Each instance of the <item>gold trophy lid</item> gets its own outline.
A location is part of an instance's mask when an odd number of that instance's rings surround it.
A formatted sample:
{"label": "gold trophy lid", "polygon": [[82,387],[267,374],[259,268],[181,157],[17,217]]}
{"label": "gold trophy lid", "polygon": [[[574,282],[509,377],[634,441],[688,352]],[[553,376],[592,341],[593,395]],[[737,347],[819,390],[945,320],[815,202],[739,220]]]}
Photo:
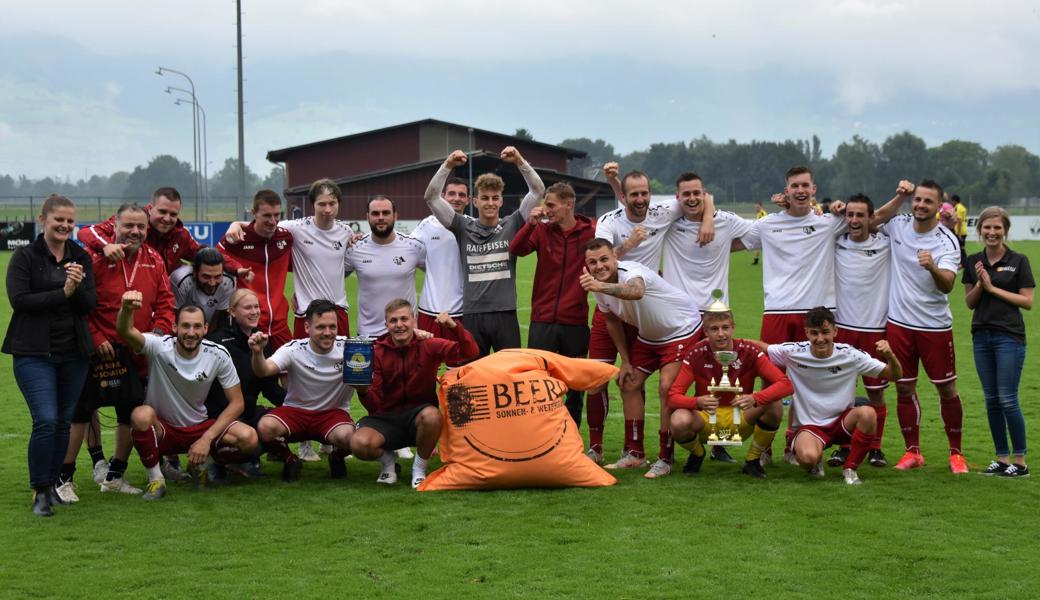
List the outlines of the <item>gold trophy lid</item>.
{"label": "gold trophy lid", "polygon": [[704,311],[708,313],[727,313],[732,311],[722,300],[724,294],[722,290],[718,288],[712,291],[711,295],[714,300]]}

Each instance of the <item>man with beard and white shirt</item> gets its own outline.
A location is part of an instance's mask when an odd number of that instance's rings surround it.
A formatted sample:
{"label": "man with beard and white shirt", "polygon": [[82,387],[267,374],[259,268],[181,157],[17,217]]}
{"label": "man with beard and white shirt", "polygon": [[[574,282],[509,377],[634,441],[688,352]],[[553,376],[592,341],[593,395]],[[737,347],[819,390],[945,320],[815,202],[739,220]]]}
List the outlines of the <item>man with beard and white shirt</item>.
{"label": "man with beard and white shirt", "polygon": [[214,248],[202,248],[196,253],[191,265],[181,265],[170,274],[171,285],[176,299],[177,308],[189,303],[198,306],[203,310],[208,328],[214,331],[218,328],[217,322],[226,318],[229,300],[236,287],[235,278],[224,272],[225,262],[220,252]]}
{"label": "man with beard and white shirt", "polygon": [[475,183],[477,193],[474,203],[478,211],[478,219],[460,214],[440,195],[453,168],[467,163],[467,155],[460,150],[453,151],[435,174],[427,188],[424,197],[432,213],[442,225],[454,234],[460,253],[460,261],[465,273],[463,311],[467,328],[480,346],[482,357],[494,350],[519,347],[521,342],[516,307],[516,258],[508,253],[510,243],[525,222],[528,214],[542,198],[545,187],[537,173],[514,146],[502,149],[500,159],[518,168],[529,188],[518,209],[504,218],[500,217],[504,188],[503,179],[492,172],[481,175]]}
{"label": "man with beard and white shirt", "polygon": [[357,331],[359,335],[374,338],[386,333],[387,329],[384,313],[387,303],[398,298],[405,299],[414,307],[416,302],[415,271],[426,263],[426,251],[423,243],[411,236],[395,231],[397,212],[394,202],[388,196],[378,195],[369,200],[367,207],[367,218],[371,233],[362,237],[347,250],[344,258],[343,269],[346,274],[356,273],[358,280],[358,318]]}
{"label": "man with beard and white shirt", "polygon": [[[417,328],[431,333],[440,338],[453,339],[453,332],[445,330],[438,321],[438,315],[446,312],[457,323],[463,323],[463,302],[464,284],[462,264],[459,257],[459,246],[453,234],[435,216],[431,215],[421,221],[410,235],[424,244],[426,251],[425,279],[417,308]],[[470,201],[468,186],[465,180],[457,177],[451,177],[446,180],[440,195],[460,216]]]}
{"label": "man with beard and white shirt", "polygon": [[[663,244],[668,230],[682,215],[677,198],[663,202],[651,203],[650,183],[647,174],[633,170],[619,180],[619,163],[611,162],[604,165],[605,174],[622,207],[606,213],[597,220],[595,237],[608,240],[613,245],[618,259],[640,263],[655,273],[660,269]],[[587,417],[589,429],[589,444],[588,457],[600,464],[603,459],[602,439],[610,400],[605,386],[587,391]],[[607,329],[605,313],[595,311],[590,332],[589,359],[614,364],[619,352]],[[662,469],[671,463],[675,448],[670,433],[670,420],[666,402],[662,402],[662,412],[659,425],[659,462],[654,464]],[[626,425],[624,446],[626,450],[643,447],[645,416],[645,409]],[[705,202],[705,214],[697,243],[706,244],[714,237],[714,206],[708,198]],[[647,465],[645,458],[640,458],[639,452],[625,452],[620,462],[612,465],[621,468],[634,468]],[[627,338],[635,339],[637,332],[630,324],[623,324]]]}

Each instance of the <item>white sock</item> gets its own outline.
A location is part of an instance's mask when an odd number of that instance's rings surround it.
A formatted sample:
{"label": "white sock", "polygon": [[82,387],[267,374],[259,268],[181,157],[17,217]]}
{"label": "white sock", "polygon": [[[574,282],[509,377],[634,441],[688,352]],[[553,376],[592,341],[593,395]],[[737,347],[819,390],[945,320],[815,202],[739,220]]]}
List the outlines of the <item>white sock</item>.
{"label": "white sock", "polygon": [[396,456],[395,452],[385,451],[384,452],[380,459],[383,473],[391,473],[395,471]]}
{"label": "white sock", "polygon": [[154,466],[146,468],[149,482],[165,479],[158,463]]}
{"label": "white sock", "polygon": [[427,460],[416,454],[412,466],[412,476],[413,480],[417,478],[426,478]]}

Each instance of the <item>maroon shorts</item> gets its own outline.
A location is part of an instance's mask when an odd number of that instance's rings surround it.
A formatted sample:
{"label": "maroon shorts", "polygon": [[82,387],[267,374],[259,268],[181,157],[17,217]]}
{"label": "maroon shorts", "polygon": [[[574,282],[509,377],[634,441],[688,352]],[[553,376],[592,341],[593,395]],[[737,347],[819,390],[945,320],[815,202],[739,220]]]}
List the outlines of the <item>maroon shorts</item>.
{"label": "maroon shorts", "polygon": [[[835,342],[848,344],[865,352],[875,359],[886,362],[885,358],[876,349],[876,342],[885,339],[885,332],[877,331],[860,331],[843,328],[839,326]],[[863,375],[864,387],[868,390],[882,390],[888,387],[888,379],[871,377]]]}
{"label": "maroon shorts", "polygon": [[651,344],[638,338],[629,341],[629,354],[632,365],[645,373],[650,374],[671,363],[681,361],[695,343],[697,333],[693,332],[690,336],[677,340],[661,344]]}
{"label": "maroon shorts", "polygon": [[848,408],[837,418],[824,426],[814,425],[802,425],[797,428],[794,439],[800,434],[804,432],[814,436],[823,442],[824,447],[832,445],[841,445],[851,443],[852,433],[847,430],[844,425],[844,418],[854,409]]}
{"label": "maroon shorts", "polygon": [[887,339],[893,352],[901,364],[903,375],[897,382],[912,382],[918,379],[918,362],[923,363],[925,371],[932,383],[942,384],[956,379],[955,353],[952,330],[940,331],[922,331],[911,329],[889,322],[886,331]]}
{"label": "maroon shorts", "polygon": [[284,406],[280,406],[269,411],[264,417],[273,417],[283,424],[288,431],[287,441],[294,442],[312,440],[328,443],[328,436],[335,427],[343,425],[353,427],[354,423],[348,412],[340,409],[333,409],[316,411]]}
{"label": "maroon shorts", "polygon": [[[427,331],[433,334],[435,338],[447,339],[453,341],[457,339],[455,336],[446,334],[447,329],[438,324],[435,316],[428,315],[424,313],[418,312],[416,328]],[[453,320],[458,324],[463,324],[463,317],[459,316],[458,317],[452,316]]]}
{"label": "maroon shorts", "polygon": [[[162,431],[161,439],[157,440],[158,457],[186,453],[194,443],[202,437],[214,423],[214,419],[208,419],[196,425],[185,427],[176,427],[156,416],[159,427]],[[232,421],[211,444],[211,452],[215,452],[217,448],[227,431],[236,421]]]}
{"label": "maroon shorts", "polygon": [[[337,322],[337,335],[345,336],[349,336],[349,312],[341,307],[336,306]],[[305,316],[294,314],[293,338],[297,339],[308,338],[305,327]]]}
{"label": "maroon shorts", "polygon": [[806,340],[805,327],[805,313],[797,313],[785,314],[769,313],[763,315],[760,339],[767,344],[776,344]]}
{"label": "maroon shorts", "polygon": [[[606,321],[606,314],[597,308],[594,313],[590,335],[588,359],[614,364],[617,357],[617,349],[607,330]],[[638,333],[634,326],[624,323],[624,328],[626,339],[630,348],[637,337]]]}

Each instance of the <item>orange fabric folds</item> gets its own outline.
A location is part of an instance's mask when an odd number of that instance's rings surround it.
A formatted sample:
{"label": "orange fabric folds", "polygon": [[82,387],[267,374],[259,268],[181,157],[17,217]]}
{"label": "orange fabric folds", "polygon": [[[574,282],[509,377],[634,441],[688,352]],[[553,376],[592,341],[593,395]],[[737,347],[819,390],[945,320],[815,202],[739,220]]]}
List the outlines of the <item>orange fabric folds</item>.
{"label": "orange fabric folds", "polygon": [[440,409],[445,418],[440,440],[440,453],[444,466],[431,474],[419,487],[419,491],[512,488],[595,487],[613,485],[616,479],[585,456],[583,442],[564,405],[567,389],[585,390],[605,384],[619,369],[605,363],[564,357],[547,351],[516,349],[501,351],[452,371],[441,377],[438,394]]}

